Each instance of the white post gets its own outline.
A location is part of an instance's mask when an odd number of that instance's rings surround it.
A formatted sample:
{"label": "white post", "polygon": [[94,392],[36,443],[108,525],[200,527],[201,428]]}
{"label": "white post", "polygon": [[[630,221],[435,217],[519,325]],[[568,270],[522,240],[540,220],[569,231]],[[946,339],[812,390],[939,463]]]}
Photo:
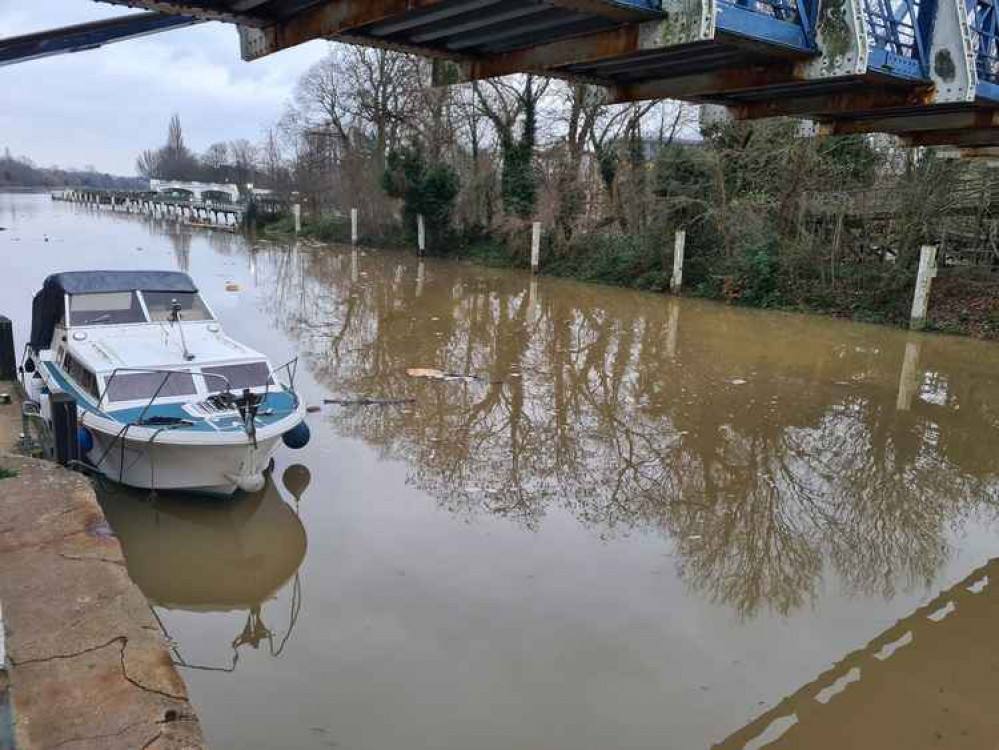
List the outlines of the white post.
{"label": "white post", "polygon": [[352,245],[357,245],[359,241],[359,210],[356,208],[351,208],[351,239]]}
{"label": "white post", "polygon": [[539,271],[541,239],[541,222],[533,222],[532,244],[531,265],[532,273],[537,274]]}
{"label": "white post", "polygon": [[417,218],[418,228],[418,245],[419,255],[422,256],[425,254],[426,245],[425,226],[425,220],[423,215],[419,214]]}
{"label": "white post", "polygon": [[295,234],[297,235],[301,233],[301,205],[297,203],[292,206],[292,212],[294,220],[294,226]]}
{"label": "white post", "polygon": [[898,411],[907,411],[911,410],[913,400],[920,388],[918,363],[919,364],[921,344],[917,341],[909,341],[906,345],[899,385],[896,407]]}
{"label": "white post", "polygon": [[418,298],[422,296],[425,282],[425,262],[421,259],[418,263],[417,274],[416,297]]}
{"label": "white post", "polygon": [[925,327],[932,285],[932,280],[937,276],[937,246],[923,246],[921,250],[920,262],[909,327],[913,330],[921,330]]}
{"label": "white post", "polygon": [[670,283],[670,289],[673,294],[678,294],[682,288],[683,270],[685,250],[686,233],[684,229],[678,229],[675,235],[674,263],[673,272]]}

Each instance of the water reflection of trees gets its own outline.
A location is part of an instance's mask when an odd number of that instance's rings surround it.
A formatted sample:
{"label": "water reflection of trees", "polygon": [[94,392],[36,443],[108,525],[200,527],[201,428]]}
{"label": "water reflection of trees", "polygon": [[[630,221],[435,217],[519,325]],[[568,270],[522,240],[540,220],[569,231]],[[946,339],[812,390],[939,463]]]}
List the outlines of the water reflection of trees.
{"label": "water reflection of trees", "polygon": [[[414,483],[456,514],[501,514],[534,529],[557,506],[606,534],[655,529],[672,539],[681,574],[691,587],[749,617],[763,607],[787,614],[813,597],[828,565],[855,592],[892,596],[896,587],[929,584],[948,554],[945,532],[971,513],[989,512],[998,495],[995,443],[999,421],[995,375],[975,370],[967,355],[924,356],[924,391],[933,396],[902,412],[895,407],[904,342],[898,334],[788,317],[773,331],[774,318],[639,295],[551,283],[534,299],[520,277],[468,266],[431,266],[419,297],[414,258],[351,254],[349,249],[338,252],[270,252],[256,255],[262,284],[273,284],[272,312],[298,340],[313,375],[343,398],[416,396],[413,409],[346,409],[335,415],[339,430],[378,446],[385,456],[408,462]],[[404,374],[412,365],[479,374],[480,383],[416,383]]]}

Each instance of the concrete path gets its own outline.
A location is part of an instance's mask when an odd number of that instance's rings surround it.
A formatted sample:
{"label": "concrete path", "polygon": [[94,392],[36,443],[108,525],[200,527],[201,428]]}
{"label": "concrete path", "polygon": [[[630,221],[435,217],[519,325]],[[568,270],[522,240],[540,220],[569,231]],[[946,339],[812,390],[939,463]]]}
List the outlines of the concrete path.
{"label": "concrete path", "polygon": [[[167,645],[141,592],[128,577],[120,545],[110,531],[88,479],[41,460],[0,455],[0,469],[17,472],[17,477],[0,479],[0,587],[14,718],[14,731],[18,750],[98,750],[145,748],[149,750],[198,750],[205,747],[199,723],[189,703],[185,686],[171,661]],[[0,406],[0,451],[20,432],[10,424],[20,407]]]}

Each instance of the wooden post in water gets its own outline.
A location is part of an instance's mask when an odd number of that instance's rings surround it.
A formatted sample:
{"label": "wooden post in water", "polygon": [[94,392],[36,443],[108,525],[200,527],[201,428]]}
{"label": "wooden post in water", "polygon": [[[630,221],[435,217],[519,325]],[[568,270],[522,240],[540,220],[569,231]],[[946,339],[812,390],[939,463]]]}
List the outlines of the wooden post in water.
{"label": "wooden post in water", "polygon": [[425,281],[425,262],[421,259],[418,263],[417,272],[416,297],[422,297]]}
{"label": "wooden post in water", "polygon": [[900,411],[910,411],[914,398],[918,392],[920,384],[919,373],[919,364],[921,344],[917,341],[909,341],[906,345],[900,379],[896,407]]}
{"label": "wooden post in water", "polygon": [[294,226],[295,234],[297,235],[301,233],[301,205],[297,203],[292,206],[292,212],[294,219]]}
{"label": "wooden post in water", "polygon": [[532,232],[532,242],[531,265],[532,273],[536,275],[539,271],[540,259],[541,237],[541,222],[534,222]]}
{"label": "wooden post in water", "polygon": [[64,466],[72,462],[80,461],[79,449],[77,403],[75,399],[67,393],[59,392],[51,395],[50,401],[55,448],[55,458],[58,463]]}
{"label": "wooden post in water", "polygon": [[418,253],[421,257],[425,255],[426,245],[425,218],[420,213],[417,217],[418,231]]}
{"label": "wooden post in water", "polygon": [[673,294],[679,294],[682,288],[683,270],[685,251],[686,233],[684,229],[678,229],[675,234],[675,241],[673,265],[673,271],[670,283],[670,289]]}
{"label": "wooden post in water", "polygon": [[921,248],[921,255],[909,327],[913,330],[921,330],[925,327],[933,279],[937,276],[937,247],[928,245]]}
{"label": "wooden post in water", "polygon": [[359,210],[356,208],[351,208],[351,244],[355,246],[359,243]]}
{"label": "wooden post in water", "polygon": [[17,371],[12,322],[10,319],[4,316],[0,316],[0,381],[15,381],[17,378]]}
{"label": "wooden post in water", "polygon": [[677,355],[677,349],[679,328],[680,308],[680,301],[673,299],[667,300],[668,308],[667,323],[665,341],[665,349],[668,357],[675,359]]}

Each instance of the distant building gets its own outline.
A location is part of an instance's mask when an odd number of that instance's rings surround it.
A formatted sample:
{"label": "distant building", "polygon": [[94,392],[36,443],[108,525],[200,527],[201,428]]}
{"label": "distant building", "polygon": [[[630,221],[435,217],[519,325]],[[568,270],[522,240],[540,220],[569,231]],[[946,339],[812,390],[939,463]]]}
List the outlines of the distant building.
{"label": "distant building", "polygon": [[150,179],[150,189],[156,193],[197,200],[212,200],[218,202],[224,202],[223,195],[228,196],[229,202],[237,202],[241,196],[237,185],[230,183],[211,183]]}

